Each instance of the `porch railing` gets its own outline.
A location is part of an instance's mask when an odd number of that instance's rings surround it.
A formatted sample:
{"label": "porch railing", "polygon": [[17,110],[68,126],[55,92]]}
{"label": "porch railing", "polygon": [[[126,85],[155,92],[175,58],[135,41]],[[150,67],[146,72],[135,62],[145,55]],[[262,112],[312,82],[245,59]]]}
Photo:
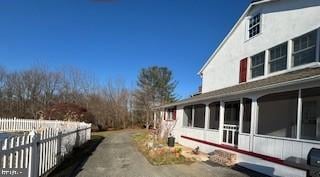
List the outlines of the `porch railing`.
{"label": "porch railing", "polygon": [[238,137],[239,125],[224,124],[223,129],[223,140],[222,142],[229,145],[233,146],[237,146],[238,142]]}

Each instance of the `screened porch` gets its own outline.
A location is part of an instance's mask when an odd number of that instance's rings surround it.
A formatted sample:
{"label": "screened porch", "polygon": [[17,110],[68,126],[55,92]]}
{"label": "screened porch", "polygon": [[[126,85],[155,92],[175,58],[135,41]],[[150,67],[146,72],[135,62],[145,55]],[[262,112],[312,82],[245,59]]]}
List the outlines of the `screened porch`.
{"label": "screened porch", "polygon": [[312,87],[310,88],[296,89],[284,91],[272,91],[258,94],[246,95],[240,98],[235,97],[231,99],[207,101],[195,104],[183,106],[182,129],[181,134],[194,138],[223,145],[229,146],[234,148],[265,155],[284,160],[289,157],[293,157],[306,158],[309,151],[312,147],[320,147],[320,87]]}

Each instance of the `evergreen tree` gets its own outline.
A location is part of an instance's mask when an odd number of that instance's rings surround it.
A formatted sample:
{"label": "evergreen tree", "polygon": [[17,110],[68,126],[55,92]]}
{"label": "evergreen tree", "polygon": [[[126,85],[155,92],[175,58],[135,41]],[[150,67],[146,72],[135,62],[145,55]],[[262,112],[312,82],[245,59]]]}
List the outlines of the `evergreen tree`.
{"label": "evergreen tree", "polygon": [[166,67],[151,66],[153,67],[143,68],[138,75],[137,86],[138,88],[135,93],[135,110],[140,113],[139,115],[143,120],[147,127],[150,125],[151,115],[152,108],[158,106],[169,103],[173,102],[177,99],[174,93],[177,83],[173,78],[172,72]]}

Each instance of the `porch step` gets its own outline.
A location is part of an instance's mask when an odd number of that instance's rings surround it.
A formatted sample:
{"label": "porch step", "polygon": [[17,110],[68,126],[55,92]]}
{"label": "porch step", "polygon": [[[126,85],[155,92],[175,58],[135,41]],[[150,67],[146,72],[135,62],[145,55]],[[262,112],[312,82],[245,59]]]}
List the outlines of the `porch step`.
{"label": "porch step", "polygon": [[213,154],[213,155],[210,156],[209,159],[210,160],[221,165],[226,166],[233,166],[236,162],[236,154],[231,153],[226,151],[220,150],[215,150]]}

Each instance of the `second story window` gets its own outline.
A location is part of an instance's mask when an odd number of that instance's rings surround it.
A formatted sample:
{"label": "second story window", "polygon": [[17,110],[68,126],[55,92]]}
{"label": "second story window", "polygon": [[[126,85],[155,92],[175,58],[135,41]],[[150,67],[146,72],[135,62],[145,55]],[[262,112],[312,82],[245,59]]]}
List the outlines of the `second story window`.
{"label": "second story window", "polygon": [[270,49],[269,67],[270,73],[278,71],[285,70],[287,67],[287,43],[284,43]]}
{"label": "second story window", "polygon": [[262,52],[258,54],[251,57],[251,78],[253,78],[264,75],[264,69],[265,65],[264,67],[265,59],[265,52]]}
{"label": "second story window", "polygon": [[314,31],[300,37],[293,39],[293,55],[292,53],[293,61],[293,66],[297,66],[313,62],[317,61],[316,60],[316,41],[317,35],[316,31]]}
{"label": "second story window", "polygon": [[249,23],[249,38],[253,37],[260,33],[261,15],[262,14],[258,14],[250,18]]}

